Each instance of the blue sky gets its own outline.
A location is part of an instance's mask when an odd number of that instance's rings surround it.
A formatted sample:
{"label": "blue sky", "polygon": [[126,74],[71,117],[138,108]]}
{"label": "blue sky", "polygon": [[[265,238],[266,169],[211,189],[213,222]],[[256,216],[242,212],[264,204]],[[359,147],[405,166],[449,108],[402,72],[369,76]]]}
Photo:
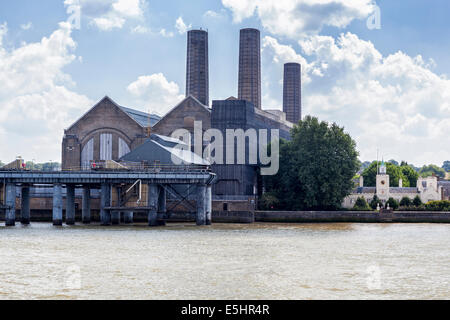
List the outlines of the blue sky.
{"label": "blue sky", "polygon": [[[64,129],[104,95],[108,95],[120,104],[162,114],[182,99],[185,89],[186,30],[193,28],[208,28],[210,49],[210,100],[237,95],[238,51],[239,28],[254,27],[261,29],[263,84],[263,108],[281,109],[283,62],[297,61],[303,64],[303,112],[344,126],[357,142],[362,160],[374,160],[377,148],[385,158],[407,161],[416,165],[442,162],[450,159],[449,143],[450,121],[450,83],[447,79],[450,72],[450,43],[446,36],[450,31],[450,25],[446,20],[450,5],[449,1],[387,0],[324,1],[302,0],[217,0],[165,1],[143,0],[81,0],[81,24],[79,29],[63,24],[68,18],[67,8],[77,4],[78,0],[0,1],[0,79],[10,83],[0,91],[0,159],[5,162],[14,159],[16,155],[40,161],[60,161],[60,145]],[[368,30],[366,21],[374,12],[375,4],[379,6],[381,14],[381,29]]]}

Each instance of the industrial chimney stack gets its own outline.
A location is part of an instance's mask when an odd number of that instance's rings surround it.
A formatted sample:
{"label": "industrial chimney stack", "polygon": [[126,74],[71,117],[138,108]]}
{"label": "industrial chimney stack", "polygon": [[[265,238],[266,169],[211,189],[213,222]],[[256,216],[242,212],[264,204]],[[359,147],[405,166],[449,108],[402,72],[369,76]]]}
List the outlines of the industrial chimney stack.
{"label": "industrial chimney stack", "polygon": [[301,118],[301,65],[298,63],[286,63],[284,66],[284,77],[283,100],[283,110],[286,114],[286,119],[291,122],[296,124]]}
{"label": "industrial chimney stack", "polygon": [[191,95],[198,99],[203,104],[207,106],[209,105],[209,70],[208,47],[208,35],[207,31],[201,30],[192,30],[187,32],[187,62],[186,85],[186,97]]}
{"label": "industrial chimney stack", "polygon": [[256,108],[261,109],[261,65],[260,42],[260,30],[248,28],[240,30],[239,66],[238,99],[245,100],[252,102]]}

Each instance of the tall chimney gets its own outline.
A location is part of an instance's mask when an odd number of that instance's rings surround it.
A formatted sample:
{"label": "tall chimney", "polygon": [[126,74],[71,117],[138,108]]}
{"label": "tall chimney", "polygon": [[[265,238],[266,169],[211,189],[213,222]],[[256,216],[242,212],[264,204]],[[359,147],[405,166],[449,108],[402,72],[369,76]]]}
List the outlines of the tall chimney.
{"label": "tall chimney", "polygon": [[248,28],[240,30],[239,66],[238,99],[245,100],[252,102],[256,108],[261,109],[261,64],[260,41],[260,30]]}
{"label": "tall chimney", "polygon": [[208,47],[208,35],[207,31],[201,30],[192,30],[187,32],[187,61],[186,84],[186,97],[191,95],[198,99],[203,104],[209,106],[209,70]]}
{"label": "tall chimney", "polygon": [[286,63],[284,66],[283,106],[283,110],[286,114],[286,119],[291,122],[297,124],[301,118],[301,65],[298,63]]}

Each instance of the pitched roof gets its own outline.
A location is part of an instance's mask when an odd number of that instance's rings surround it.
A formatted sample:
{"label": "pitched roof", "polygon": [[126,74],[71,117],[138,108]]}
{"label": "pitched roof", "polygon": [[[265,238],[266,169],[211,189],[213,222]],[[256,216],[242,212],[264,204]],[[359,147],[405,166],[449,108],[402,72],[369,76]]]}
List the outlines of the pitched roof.
{"label": "pitched roof", "polygon": [[[117,107],[127,115],[135,122],[142,127],[147,127],[148,123],[148,118],[149,114],[144,112],[129,108],[120,106],[108,96],[106,96],[103,98],[91,108],[86,112],[78,119],[66,130],[70,130],[73,127],[100,104],[106,100],[111,103]],[[162,118],[155,114],[150,114],[150,123],[152,127],[156,123]]]}
{"label": "pitched roof", "polygon": [[129,162],[139,162],[146,161],[150,164],[157,162],[163,165],[175,165],[174,160],[181,162],[182,165],[210,165],[210,163],[191,151],[177,148],[177,145],[187,145],[180,140],[174,138],[152,134],[150,138],[146,140],[143,144],[121,158],[120,161]]}
{"label": "pitched roof", "polygon": [[180,102],[166,113],[160,120],[162,120],[167,117],[179,107],[185,102],[188,100],[192,100],[207,111],[207,112],[211,113],[211,109],[210,109],[205,105],[203,104],[197,99],[193,96],[191,95],[189,95]]}

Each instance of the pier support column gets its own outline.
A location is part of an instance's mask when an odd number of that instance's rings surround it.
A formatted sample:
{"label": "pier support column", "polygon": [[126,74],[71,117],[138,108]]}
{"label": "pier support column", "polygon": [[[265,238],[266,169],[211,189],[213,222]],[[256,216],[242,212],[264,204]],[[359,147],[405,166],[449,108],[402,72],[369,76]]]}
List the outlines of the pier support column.
{"label": "pier support column", "polygon": [[30,223],[30,187],[28,186],[24,186],[23,188],[22,186],[21,211],[21,223],[25,225],[31,224]]}
{"label": "pier support column", "polygon": [[206,204],[206,225],[211,225],[212,223],[212,186],[210,185],[209,184],[206,188],[206,200],[205,198]]}
{"label": "pier support column", "polygon": [[62,212],[63,208],[62,189],[62,188],[61,184],[55,184],[53,188],[53,225],[57,226],[61,226],[62,224],[63,217]]}
{"label": "pier support column", "polygon": [[75,186],[73,185],[67,185],[66,188],[66,224],[69,225],[74,225],[75,223]]}
{"label": "pier support column", "polygon": [[82,204],[82,223],[87,224],[89,224],[91,221],[90,199],[90,188],[89,186],[85,186],[83,187]]}
{"label": "pier support column", "polygon": [[[159,186],[158,189],[159,189],[158,202],[158,213],[162,215],[166,214],[167,209],[166,206],[166,200],[167,196],[166,194],[166,190],[163,186]],[[159,220],[158,223],[159,226],[165,226],[166,224],[165,220]]]}
{"label": "pier support column", "polygon": [[148,187],[148,198],[147,203],[149,208],[150,208],[148,212],[148,222],[149,226],[156,226],[158,225],[157,220],[158,198],[159,198],[158,191],[158,186],[154,184],[149,184]]}
{"label": "pier support column", "polygon": [[205,203],[206,197],[206,186],[200,183],[197,187],[197,209],[196,222],[198,226],[206,225],[206,201]]}
{"label": "pier support column", "polygon": [[112,211],[111,214],[111,219],[112,225],[119,225],[120,223],[120,211]]}
{"label": "pier support column", "polygon": [[15,225],[15,221],[16,199],[16,188],[15,184],[7,184],[6,186],[5,195],[6,199],[5,200],[5,204],[7,208],[5,212],[5,225],[8,226],[13,226]]}
{"label": "pier support column", "polygon": [[111,224],[111,213],[105,210],[106,207],[110,207],[111,205],[111,185],[109,184],[102,184],[101,189],[101,204],[100,213],[101,225],[106,226],[107,226]]}
{"label": "pier support column", "polygon": [[133,212],[131,211],[125,211],[123,214],[124,223],[126,224],[130,224],[133,223]]}

